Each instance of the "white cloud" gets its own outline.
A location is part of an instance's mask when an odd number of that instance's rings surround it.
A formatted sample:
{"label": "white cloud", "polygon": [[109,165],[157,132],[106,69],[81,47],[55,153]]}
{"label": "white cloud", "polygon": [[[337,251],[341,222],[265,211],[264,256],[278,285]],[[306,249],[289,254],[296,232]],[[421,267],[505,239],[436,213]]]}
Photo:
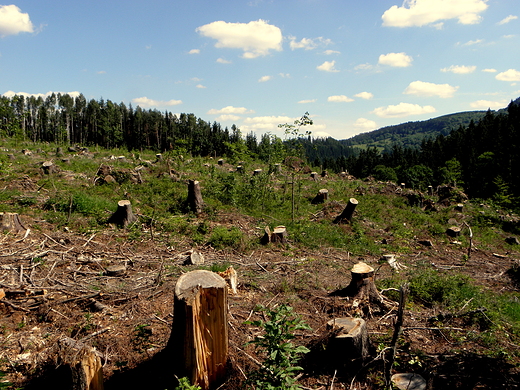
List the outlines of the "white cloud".
{"label": "white cloud", "polygon": [[359,98],[367,100],[372,99],[374,95],[372,93],[368,92],[361,92],[353,96],[359,97]]}
{"label": "white cloud", "polygon": [[396,27],[405,27],[433,25],[443,20],[458,19],[459,24],[475,24],[480,22],[482,18],[479,14],[487,9],[487,0],[404,0],[402,7],[394,5],[382,14],[383,26]]}
{"label": "white cloud", "polygon": [[289,73],[279,73],[279,76],[283,78],[289,78],[291,77]]}
{"label": "white cloud", "polygon": [[326,50],[323,52],[325,55],[340,54],[340,52],[335,50],[329,50],[331,49],[327,50]]}
{"label": "white cloud", "polygon": [[470,103],[470,107],[474,109],[481,109],[485,110],[490,109],[494,110],[506,107],[508,104],[507,100],[497,101],[480,100]]}
{"label": "white cloud", "polygon": [[325,131],[313,131],[312,134],[313,138],[327,138],[332,137],[332,135]]}
{"label": "white cloud", "polygon": [[242,118],[241,117],[236,115],[227,114],[221,115],[214,119],[219,122],[230,121],[237,121]]}
{"label": "white cloud", "polygon": [[10,90],[1,95],[6,97],[11,98],[16,95],[20,96],[24,96],[26,98],[30,97],[34,97],[38,98],[41,97],[44,99],[49,96],[53,94],[53,93],[57,95],[58,94],[64,95],[66,94],[74,98],[78,97],[81,93],[77,91],[68,92],[50,91],[44,94],[43,93],[33,94],[28,93],[24,92],[15,92]]}
{"label": "white cloud", "polygon": [[197,83],[196,88],[200,89],[204,89],[207,87],[201,84],[198,84]]}
{"label": "white cloud", "polygon": [[269,24],[265,20],[260,20],[247,23],[229,23],[222,21],[217,21],[198,27],[196,31],[204,36],[217,40],[215,47],[220,48],[224,48],[239,49],[243,51],[242,58],[254,58],[268,55],[271,50],[281,51],[283,38],[280,28]]}
{"label": "white cloud", "polygon": [[469,66],[457,65],[453,65],[451,66],[446,68],[442,68],[441,71],[444,72],[451,72],[457,74],[467,74],[472,73],[476,70],[476,66]]}
{"label": "white cloud", "polygon": [[416,104],[404,103],[400,103],[397,105],[391,105],[384,107],[379,107],[372,111],[372,113],[380,117],[385,118],[397,118],[415,115],[418,115],[435,112],[437,110],[432,106],[421,106]]}
{"label": "white cloud", "polygon": [[275,131],[279,131],[278,125],[284,123],[293,123],[296,118],[293,118],[285,116],[261,116],[257,117],[249,117],[244,119],[244,126],[241,126],[241,130],[245,133],[252,131],[261,131],[266,132]]}
{"label": "white cloud", "polygon": [[314,103],[318,100],[316,99],[305,99],[307,100],[301,100],[297,102],[300,104]]}
{"label": "white cloud", "polygon": [[463,46],[469,46],[482,43],[485,41],[482,39],[478,39],[476,40],[471,40],[463,44]]}
{"label": "white cloud", "polygon": [[506,24],[514,20],[518,19],[518,16],[512,15],[510,15],[503,19],[499,22],[496,24],[501,25]]}
{"label": "white cloud", "polygon": [[454,87],[448,84],[436,84],[427,82],[419,81],[415,81],[410,83],[403,93],[406,94],[420,96],[437,96],[441,98],[451,98],[458,89],[458,87]]}
{"label": "white cloud", "polygon": [[485,68],[487,69],[483,69],[482,72],[492,73],[496,73],[497,71],[496,69],[492,68]]}
{"label": "white cloud", "polygon": [[327,99],[328,102],[351,102],[355,100],[344,95],[335,95],[333,96],[329,96]]}
{"label": "white cloud", "polygon": [[162,101],[150,99],[146,97],[138,97],[140,98],[136,98],[132,99],[132,102],[139,106],[143,108],[155,107],[172,106],[182,104],[182,100],[176,100]]}
{"label": "white cloud", "polygon": [[509,39],[513,38],[517,35],[511,34],[507,35],[504,35],[503,38],[508,39]]}
{"label": "white cloud", "polygon": [[357,130],[362,131],[368,131],[373,130],[377,128],[377,124],[373,121],[365,118],[358,118],[354,124],[354,126]]}
{"label": "white cloud", "polygon": [[34,27],[29,17],[28,13],[22,13],[20,8],[15,5],[5,5],[0,7],[0,37],[4,37],[10,35],[16,35],[22,32],[34,32]]}
{"label": "white cloud", "polygon": [[226,60],[222,58],[218,58],[216,61],[217,63],[226,64],[231,64],[232,62],[233,61]]}
{"label": "white cloud", "polygon": [[188,54],[198,54],[200,53],[200,49],[193,49],[189,51]]}
{"label": "white cloud", "polygon": [[325,61],[324,63],[318,66],[317,67],[318,70],[329,72],[339,72],[339,71],[335,69],[335,61]]}
{"label": "white cloud", "polygon": [[266,82],[272,79],[272,76],[268,75],[264,75],[266,76],[262,76],[258,81],[259,82]]}
{"label": "white cloud", "polygon": [[316,48],[321,45],[322,46],[326,46],[332,43],[331,39],[327,39],[320,37],[313,39],[307,38],[303,38],[298,42],[294,36],[289,36],[290,46],[291,50],[299,49],[312,50]]}
{"label": "white cloud", "polygon": [[508,70],[500,73],[495,76],[496,80],[507,81],[512,81],[510,82],[520,81],[520,71],[518,71],[514,69],[510,69]]}
{"label": "white cloud", "polygon": [[355,70],[369,70],[373,69],[374,66],[373,65],[369,63],[364,63],[366,64],[360,64],[354,67]]}
{"label": "white cloud", "polygon": [[248,110],[248,109],[244,107],[239,107],[227,106],[223,108],[218,110],[216,109],[211,109],[206,113],[212,115],[217,114],[243,114],[254,113],[254,111],[252,110]]}
{"label": "white cloud", "polygon": [[383,65],[387,65],[395,67],[406,67],[411,66],[411,62],[413,61],[412,57],[408,56],[403,52],[399,53],[392,53],[384,54],[380,55],[378,63]]}
{"label": "white cloud", "polygon": [[98,74],[106,74],[106,71],[102,70],[102,71],[95,72]]}

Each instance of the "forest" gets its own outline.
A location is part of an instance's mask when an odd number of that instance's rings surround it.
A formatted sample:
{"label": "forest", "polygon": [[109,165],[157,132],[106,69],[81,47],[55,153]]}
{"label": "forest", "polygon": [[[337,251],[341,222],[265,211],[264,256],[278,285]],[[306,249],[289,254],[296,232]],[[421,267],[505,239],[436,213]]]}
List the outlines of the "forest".
{"label": "forest", "polygon": [[[395,133],[396,142],[381,151],[376,146],[363,149],[353,148],[348,142],[340,142],[332,138],[323,139],[297,133],[284,140],[272,134],[263,134],[259,140],[253,132],[245,135],[234,124],[229,130],[216,122],[210,123],[190,113],[177,115],[167,111],[148,110],[106,100],[88,100],[81,94],[76,97],[60,93],[42,97],[16,95],[10,98],[3,95],[0,99],[0,136],[36,142],[48,142],[63,145],[80,145],[137,150],[173,151],[194,156],[219,156],[238,161],[249,158],[274,163],[293,153],[305,158],[310,166],[338,173],[344,171],[358,178],[373,177],[378,180],[404,183],[408,187],[424,191],[430,186],[449,184],[461,187],[472,197],[495,200],[502,207],[517,209],[520,205],[519,154],[520,127],[519,100],[512,102],[507,108],[496,112],[488,111],[477,121],[470,119],[469,123],[449,132],[441,131],[440,135],[423,139],[419,147],[404,147]],[[418,133],[417,124],[402,124],[407,128],[411,126],[414,133]],[[461,119],[474,117],[469,113]]]}

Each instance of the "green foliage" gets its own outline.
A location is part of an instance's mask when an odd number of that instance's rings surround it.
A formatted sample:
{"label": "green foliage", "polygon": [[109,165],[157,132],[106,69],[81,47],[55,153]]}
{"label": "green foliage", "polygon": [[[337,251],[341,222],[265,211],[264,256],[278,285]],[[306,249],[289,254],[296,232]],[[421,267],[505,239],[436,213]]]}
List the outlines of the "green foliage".
{"label": "green foliage", "polygon": [[175,387],[175,390],[201,390],[201,387],[197,385],[192,385],[187,377],[181,377],[183,378],[178,378],[178,381],[179,383],[177,387]]}
{"label": "green foliage", "polygon": [[297,390],[302,388],[296,382],[295,376],[297,371],[301,371],[303,369],[295,364],[299,361],[300,355],[310,352],[305,346],[297,346],[291,342],[295,337],[294,332],[298,330],[307,330],[311,328],[298,316],[294,314],[292,307],[283,304],[271,309],[260,306],[257,310],[265,313],[267,320],[250,321],[245,323],[261,328],[264,332],[261,336],[257,336],[249,343],[254,345],[257,351],[261,353],[265,358],[260,369],[250,375],[249,382],[253,389],[258,390]]}
{"label": "green foliage", "polygon": [[207,242],[211,246],[218,250],[223,249],[229,247],[236,249],[242,248],[245,243],[245,238],[242,232],[236,227],[227,228],[222,226],[217,226],[212,232]]}
{"label": "green foliage", "polygon": [[151,347],[151,341],[150,341],[152,334],[152,330],[149,324],[139,324],[135,326],[134,331],[132,342],[136,351],[140,353],[144,352]]}

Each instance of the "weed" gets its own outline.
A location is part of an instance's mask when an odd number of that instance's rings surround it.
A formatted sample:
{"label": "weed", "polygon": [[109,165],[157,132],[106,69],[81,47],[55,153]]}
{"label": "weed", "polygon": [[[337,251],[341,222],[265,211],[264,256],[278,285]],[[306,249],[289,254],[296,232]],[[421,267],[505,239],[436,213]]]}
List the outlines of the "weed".
{"label": "weed", "polygon": [[182,377],[184,378],[177,378],[179,383],[175,390],[201,390],[201,387],[197,385],[192,385],[187,377]]}
{"label": "weed", "polygon": [[249,383],[255,390],[272,390],[276,389],[287,390],[297,390],[302,388],[296,384],[295,373],[303,369],[295,364],[300,360],[300,355],[310,351],[304,346],[296,346],[291,342],[295,337],[294,332],[297,330],[309,330],[310,328],[301,318],[293,313],[292,307],[283,304],[271,309],[261,306],[257,307],[257,311],[265,312],[267,320],[249,321],[245,323],[251,325],[261,328],[264,332],[262,336],[257,336],[249,343],[255,345],[257,351],[265,356],[262,366],[259,370],[251,374],[249,379]]}
{"label": "weed", "polygon": [[151,343],[150,341],[152,334],[152,330],[149,324],[137,324],[134,329],[134,333],[132,341],[134,348],[137,352],[142,353],[151,347]]}

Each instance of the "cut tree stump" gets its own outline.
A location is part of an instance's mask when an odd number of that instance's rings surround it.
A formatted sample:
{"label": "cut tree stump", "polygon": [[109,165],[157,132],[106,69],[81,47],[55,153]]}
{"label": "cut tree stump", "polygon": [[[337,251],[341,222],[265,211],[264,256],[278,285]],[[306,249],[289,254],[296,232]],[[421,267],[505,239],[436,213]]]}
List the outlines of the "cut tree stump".
{"label": "cut tree stump", "polygon": [[60,358],[62,362],[70,367],[72,375],[72,390],[103,390],[103,368],[100,357],[101,354],[91,347],[72,339],[65,337],[59,341],[60,352]]}
{"label": "cut tree stump", "polygon": [[457,226],[450,226],[446,231],[447,234],[451,237],[456,237],[460,236],[461,232],[461,228]]}
{"label": "cut tree stump", "polygon": [[174,305],[174,320],[169,343],[174,361],[173,368],[178,378],[187,377],[193,385],[197,385],[206,390],[221,382],[225,377],[228,352],[227,286],[224,279],[216,273],[205,270],[196,270],[180,276],[175,286]]}
{"label": "cut tree stump", "polygon": [[262,171],[262,169],[258,168],[260,169],[255,169],[253,172],[253,176],[256,176],[261,175]]}
{"label": "cut tree stump", "polygon": [[343,211],[340,215],[336,217],[333,223],[337,224],[346,221],[350,222],[352,218],[354,211],[358,204],[358,201],[354,198],[350,198],[350,199],[348,203]]}
{"label": "cut tree stump", "polygon": [[337,318],[327,322],[327,328],[337,335],[330,339],[327,348],[335,362],[347,362],[352,359],[359,358],[366,358],[369,354],[369,340],[366,322],[362,318],[347,317],[343,318]]}
{"label": "cut tree stump", "polygon": [[121,227],[125,228],[129,225],[137,221],[139,219],[133,213],[131,203],[129,200],[120,200],[118,203],[118,207],[115,213],[109,218],[108,223],[113,223]]}
{"label": "cut tree stump", "polygon": [[204,264],[205,260],[203,254],[193,249],[192,249],[187,252],[186,253],[186,257],[183,263],[183,265],[199,265]]}
{"label": "cut tree stump", "polygon": [[188,180],[188,196],[187,200],[190,211],[191,211],[198,215],[202,213],[205,205],[202,198],[200,185],[199,181],[195,180]]}
{"label": "cut tree stump", "polygon": [[0,231],[7,231],[16,233],[23,232],[27,231],[27,230],[22,223],[18,214],[17,213],[1,212],[0,215]]}
{"label": "cut tree stump", "polygon": [[44,161],[42,164],[41,168],[44,174],[48,175],[56,172],[57,170],[57,168],[52,161]]}
{"label": "cut tree stump", "polygon": [[317,204],[324,203],[328,198],[328,189],[320,189],[316,196],[312,199],[311,203],[313,204]]}
{"label": "cut tree stump", "polygon": [[261,240],[261,243],[265,245],[265,244],[272,243],[286,243],[287,241],[287,231],[285,226],[278,226],[273,229],[272,233],[269,227],[270,226],[266,226],[264,230],[265,231],[264,235]]}

